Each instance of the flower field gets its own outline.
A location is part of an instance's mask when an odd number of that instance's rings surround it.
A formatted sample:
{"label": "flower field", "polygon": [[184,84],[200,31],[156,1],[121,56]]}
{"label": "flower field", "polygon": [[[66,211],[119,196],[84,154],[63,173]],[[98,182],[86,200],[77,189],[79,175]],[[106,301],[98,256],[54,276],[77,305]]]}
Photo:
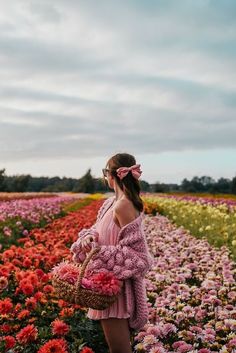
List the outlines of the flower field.
{"label": "flower field", "polygon": [[[178,205],[172,208],[148,195],[145,199],[145,209],[147,213],[143,223],[150,251],[156,257],[152,270],[148,272],[145,278],[149,305],[149,321],[140,332],[134,332],[132,339],[133,350],[137,353],[188,353],[236,353],[236,264],[230,257],[231,252],[226,242],[219,249],[210,244],[207,237],[193,235],[186,226],[174,224],[171,219],[171,212],[167,217],[161,213],[167,210],[178,213]],[[81,229],[90,227],[95,221],[97,213],[103,202],[100,197],[96,195],[89,200],[79,200],[64,204],[63,210],[64,214],[57,218],[52,218],[42,226],[38,226],[29,230],[26,236],[20,232],[14,235],[17,239],[16,243],[0,250],[0,338],[0,352],[9,353],[94,353],[107,353],[108,349],[99,322],[85,318],[87,309],[66,302],[56,297],[52,283],[51,269],[63,260],[71,260],[72,256],[69,250]],[[194,201],[192,211],[187,215],[198,215],[200,205]],[[188,207],[183,205],[185,213]],[[206,208],[214,206],[201,205]],[[217,205],[216,209],[225,205]]]}
{"label": "flower field", "polygon": [[229,248],[231,258],[236,262],[236,201],[222,198],[199,197],[187,196],[189,195],[182,196],[160,195],[150,194],[147,196],[142,197],[145,202],[146,212],[154,214],[158,213],[168,217],[172,222],[178,226],[182,226],[197,238],[203,238],[207,239],[209,243],[219,248],[225,245]]}
{"label": "flower field", "polygon": [[44,226],[53,219],[65,215],[65,213],[62,208],[63,205],[71,203],[75,198],[72,196],[65,196],[63,197],[44,197],[25,199],[13,199],[5,201],[0,201],[0,247],[4,248],[12,244],[17,244],[17,239],[22,236],[27,236],[30,229],[37,227],[42,227]]}
{"label": "flower field", "polygon": [[[89,353],[93,351],[83,346],[85,341],[97,348],[99,352],[103,352],[104,342],[99,334],[99,326],[90,322],[85,318],[84,309],[76,305],[72,305],[56,298],[51,282],[50,270],[63,259],[71,259],[69,248],[76,239],[79,231],[83,228],[90,227],[95,221],[97,212],[103,201],[97,200],[88,205],[68,214],[64,217],[55,219],[43,228],[35,228],[31,230],[27,237],[19,238],[21,246],[13,245],[0,253],[0,288],[1,292],[0,307],[0,333],[4,338],[0,343],[0,352],[8,352],[10,348],[14,352],[32,353],[37,352],[43,353],[50,352],[80,352]],[[99,341],[101,346],[99,349]]]}
{"label": "flower field", "polygon": [[161,215],[147,216],[144,221],[149,247],[155,258],[154,268],[146,275],[146,285],[150,305],[149,322],[144,329],[135,336],[135,348],[137,352],[164,353],[176,352],[203,353],[218,352],[223,353],[236,351],[236,264],[229,257],[229,251],[226,246],[222,246],[221,250],[215,249],[205,240],[195,238],[181,227],[177,227],[170,223],[166,217]]}

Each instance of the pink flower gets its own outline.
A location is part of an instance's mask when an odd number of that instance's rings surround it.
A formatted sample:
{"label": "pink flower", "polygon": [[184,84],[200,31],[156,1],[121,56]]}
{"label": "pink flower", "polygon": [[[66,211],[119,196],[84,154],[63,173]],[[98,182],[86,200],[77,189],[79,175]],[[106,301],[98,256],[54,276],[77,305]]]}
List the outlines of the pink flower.
{"label": "pink flower", "polygon": [[122,283],[122,282],[115,278],[115,276],[110,272],[101,272],[99,273],[93,274],[86,278],[84,277],[82,280],[82,285],[86,288],[93,290],[101,294],[112,295],[118,294],[120,290]]}
{"label": "pink flower", "polygon": [[5,226],[3,229],[3,231],[4,235],[9,236],[11,236],[12,232],[12,231],[9,227]]}
{"label": "pink flower", "polygon": [[[120,290],[122,285],[122,281],[118,280],[113,274],[112,272],[98,272],[100,273],[91,274],[82,278],[81,284],[84,288],[93,290],[98,293],[112,296],[113,295],[118,294]],[[53,267],[51,271],[52,275],[58,275],[61,279],[66,281],[71,284],[75,284],[78,279],[80,272],[80,268],[74,264],[66,260]]]}
{"label": "pink flower", "polygon": [[62,279],[66,281],[71,284],[75,284],[78,278],[80,271],[79,267],[75,265],[68,262],[68,261],[64,261],[55,266],[53,268],[51,271],[52,274],[56,274]]}
{"label": "pink flower", "polygon": [[7,289],[8,283],[8,279],[6,277],[2,276],[0,276],[0,292],[4,290],[6,287]]}

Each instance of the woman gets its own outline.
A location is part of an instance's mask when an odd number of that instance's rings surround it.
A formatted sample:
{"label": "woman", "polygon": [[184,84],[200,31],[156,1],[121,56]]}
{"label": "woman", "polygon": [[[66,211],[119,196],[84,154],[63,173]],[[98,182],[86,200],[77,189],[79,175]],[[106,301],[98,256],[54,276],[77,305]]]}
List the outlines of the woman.
{"label": "woman", "polygon": [[115,191],[115,195],[107,199],[99,210],[96,223],[89,229],[83,229],[79,234],[79,239],[72,245],[71,250],[74,254],[73,259],[79,262],[83,261],[87,252],[91,250],[91,240],[100,247],[100,251],[96,254],[88,264],[86,269],[87,273],[92,272],[98,272],[102,270],[112,271],[118,279],[123,281],[122,290],[117,299],[109,308],[102,310],[96,310],[89,308],[87,317],[96,320],[100,320],[104,333],[107,342],[111,353],[132,353],[130,338],[130,329],[137,330],[141,329],[148,320],[148,309],[144,276],[151,267],[153,263],[153,257],[149,253],[144,232],[142,226],[142,221],[144,216],[142,199],[140,197],[140,187],[138,179],[141,175],[140,165],[136,163],[134,156],[126,153],[118,153],[109,159],[103,173],[108,183],[109,187]]}

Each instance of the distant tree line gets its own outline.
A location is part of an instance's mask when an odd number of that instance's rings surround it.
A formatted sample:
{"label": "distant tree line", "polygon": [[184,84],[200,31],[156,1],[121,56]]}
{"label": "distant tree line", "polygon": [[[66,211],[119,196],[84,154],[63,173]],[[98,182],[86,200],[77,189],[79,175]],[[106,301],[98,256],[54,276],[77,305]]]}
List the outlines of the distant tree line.
{"label": "distant tree line", "polygon": [[[102,192],[100,193],[111,191],[102,178],[94,178],[91,174],[91,169],[89,168],[85,174],[80,179],[64,177],[63,178],[57,177],[33,177],[29,174],[25,174],[9,176],[5,175],[5,169],[0,169],[0,191],[11,192],[67,192],[65,191],[76,192],[91,193]],[[141,191],[152,192],[164,192],[164,193],[181,191],[182,192],[193,192],[200,193],[198,192],[215,193],[229,193],[236,194],[236,176],[231,179],[225,178],[221,178],[216,181],[212,178],[208,176],[199,177],[195,176],[191,180],[183,179],[180,185],[176,184],[170,184],[157,182],[152,184],[140,179]]]}
{"label": "distant tree line", "polygon": [[[29,174],[27,174],[8,176],[5,173],[5,169],[0,169],[0,192],[68,192],[66,191],[75,192],[91,193],[102,192],[100,193],[111,191],[102,178],[94,178],[91,174],[91,169],[89,169],[80,179],[64,177],[63,178],[57,177],[33,177]],[[150,189],[150,185],[144,181],[140,181],[142,191],[147,191]]]}
{"label": "distant tree line", "polygon": [[215,194],[219,193],[232,194],[236,194],[236,175],[232,179],[220,177],[216,182],[212,177],[208,176],[203,176],[199,177],[195,176],[190,180],[184,178],[180,185],[176,184],[168,184],[156,182],[155,184],[151,185],[152,192],[166,192],[164,193],[173,192],[179,192],[200,193],[208,193]]}

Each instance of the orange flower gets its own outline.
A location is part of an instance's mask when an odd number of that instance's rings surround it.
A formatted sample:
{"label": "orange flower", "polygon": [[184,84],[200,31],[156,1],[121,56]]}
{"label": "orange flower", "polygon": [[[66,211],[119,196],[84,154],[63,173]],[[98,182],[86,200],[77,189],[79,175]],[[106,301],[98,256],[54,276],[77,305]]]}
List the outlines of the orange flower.
{"label": "orange flower", "polygon": [[53,335],[66,335],[69,331],[70,328],[69,325],[68,325],[61,320],[60,319],[56,319],[51,323],[52,329],[52,330]]}
{"label": "orange flower", "polygon": [[74,313],[74,308],[64,308],[60,311],[59,316],[64,317],[69,317],[73,315]]}
{"label": "orange flower", "polygon": [[16,338],[20,344],[27,344],[36,340],[38,335],[38,331],[36,327],[32,324],[31,325],[27,325],[27,326],[20,330],[18,334],[16,334]]}
{"label": "orange flower", "polygon": [[58,306],[62,308],[65,307],[69,306],[68,305],[68,303],[62,299],[59,299],[58,302]]}

